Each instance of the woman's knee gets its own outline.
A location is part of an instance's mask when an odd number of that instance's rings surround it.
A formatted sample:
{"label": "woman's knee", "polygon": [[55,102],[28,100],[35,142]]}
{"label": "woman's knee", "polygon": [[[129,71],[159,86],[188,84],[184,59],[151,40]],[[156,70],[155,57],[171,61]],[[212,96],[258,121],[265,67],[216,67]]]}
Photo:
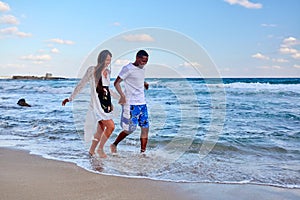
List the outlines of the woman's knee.
{"label": "woman's knee", "polygon": [[113,132],[115,128],[115,125],[112,121],[112,124],[111,122],[107,128],[110,129],[111,132]]}
{"label": "woman's knee", "polygon": [[114,124],[113,120],[102,120],[103,125],[107,128],[106,129],[112,132],[115,128],[115,124]]}

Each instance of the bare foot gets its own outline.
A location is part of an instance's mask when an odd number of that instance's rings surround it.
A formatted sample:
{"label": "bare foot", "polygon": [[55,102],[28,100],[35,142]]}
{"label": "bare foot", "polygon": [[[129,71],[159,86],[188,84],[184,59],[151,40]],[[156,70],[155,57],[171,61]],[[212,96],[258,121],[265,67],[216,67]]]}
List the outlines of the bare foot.
{"label": "bare foot", "polygon": [[104,151],[103,149],[98,149],[97,152],[98,153],[100,158],[107,158],[107,156]]}
{"label": "bare foot", "polygon": [[96,154],[95,153],[90,151],[89,152],[89,156],[92,157]]}
{"label": "bare foot", "polygon": [[113,144],[110,145],[111,153],[116,154],[117,152],[117,146]]}
{"label": "bare foot", "polygon": [[145,152],[141,152],[140,155],[140,157],[144,158],[148,157],[147,156]]}

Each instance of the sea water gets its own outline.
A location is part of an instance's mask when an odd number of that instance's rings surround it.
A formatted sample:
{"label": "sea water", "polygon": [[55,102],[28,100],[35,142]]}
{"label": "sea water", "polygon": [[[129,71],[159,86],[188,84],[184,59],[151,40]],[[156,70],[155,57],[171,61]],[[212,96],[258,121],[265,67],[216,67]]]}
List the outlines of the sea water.
{"label": "sea water", "polygon": [[[75,79],[53,80],[20,80],[4,79],[0,80],[0,146],[21,149],[48,158],[75,163],[79,166],[92,172],[122,176],[148,178],[161,180],[191,182],[232,183],[248,183],[277,186],[291,188],[300,188],[300,78],[227,78],[217,83],[201,79],[146,79],[150,84],[150,88],[146,93],[151,127],[149,135],[148,149],[145,155],[140,154],[139,128],[119,144],[117,156],[109,153],[109,146],[121,130],[119,123],[120,119],[120,106],[114,98],[114,119],[116,128],[105,146],[105,150],[108,155],[108,159],[93,158],[89,157],[88,152],[89,144],[83,141],[83,126],[89,100],[89,90],[88,86],[73,102],[63,107],[61,103],[63,99],[69,97],[79,80]],[[16,102],[21,98],[25,98],[30,107],[19,107]]]}

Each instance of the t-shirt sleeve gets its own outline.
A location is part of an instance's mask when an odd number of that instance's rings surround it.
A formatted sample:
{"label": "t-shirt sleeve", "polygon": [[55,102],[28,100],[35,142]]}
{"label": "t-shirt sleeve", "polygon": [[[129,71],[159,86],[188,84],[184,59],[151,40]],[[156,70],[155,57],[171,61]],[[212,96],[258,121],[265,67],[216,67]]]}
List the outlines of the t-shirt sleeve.
{"label": "t-shirt sleeve", "polygon": [[124,66],[121,70],[118,76],[122,79],[124,80],[129,74],[129,70],[128,66]]}

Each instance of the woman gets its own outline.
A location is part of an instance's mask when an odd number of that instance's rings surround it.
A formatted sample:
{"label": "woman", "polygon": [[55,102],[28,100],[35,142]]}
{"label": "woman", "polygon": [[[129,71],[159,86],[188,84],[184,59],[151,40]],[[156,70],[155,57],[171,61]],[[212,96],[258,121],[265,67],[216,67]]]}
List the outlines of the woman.
{"label": "woman", "polygon": [[[109,68],[111,61],[112,54],[107,50],[102,50],[98,56],[98,62],[97,66],[92,66],[88,68],[85,74],[77,85],[73,92],[69,98],[63,100],[62,104],[63,106],[68,102],[72,101],[79,92],[83,89],[85,85],[89,82],[91,87],[91,97],[90,104],[87,115],[84,130],[84,137],[86,141],[90,141],[92,138],[92,143],[89,150],[89,154],[94,157],[96,147],[99,145],[97,152],[101,158],[106,158],[107,156],[104,151],[104,146],[106,142],[112,133],[115,127],[112,118],[112,113],[113,107],[111,103],[111,91],[109,90],[110,80],[110,72]],[[92,136],[94,132],[94,137]]]}

